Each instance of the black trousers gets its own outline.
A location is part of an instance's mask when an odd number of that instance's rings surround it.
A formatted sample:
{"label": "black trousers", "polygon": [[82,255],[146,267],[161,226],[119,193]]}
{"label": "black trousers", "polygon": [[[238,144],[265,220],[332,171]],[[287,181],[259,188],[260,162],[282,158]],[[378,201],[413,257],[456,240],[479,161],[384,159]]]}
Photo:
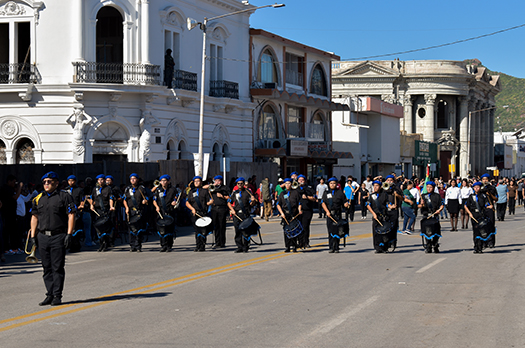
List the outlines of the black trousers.
{"label": "black trousers", "polygon": [[224,247],[226,243],[226,220],[228,213],[228,207],[213,207],[211,213],[214,226],[215,245],[220,247]]}
{"label": "black trousers", "polygon": [[503,221],[505,216],[507,204],[506,202],[504,203],[498,203],[496,204],[497,210],[497,216],[499,220]]}
{"label": "black trousers", "polygon": [[158,231],[160,239],[160,243],[161,247],[165,247],[169,249],[173,248],[174,239],[176,238],[175,223],[175,221],[173,224],[166,226],[157,226]]}
{"label": "black trousers", "polygon": [[[235,238],[234,236],[235,243],[237,247],[237,250],[247,251],[249,250],[250,242],[250,238],[243,235],[241,231],[239,231],[239,226],[241,222],[239,219],[235,218],[233,220],[235,232]],[[245,219],[250,215],[246,216],[241,212],[237,212],[237,217],[238,215],[241,219]]]}
{"label": "black trousers", "polygon": [[[329,243],[329,249],[334,251],[339,250],[340,240],[340,238],[338,238],[338,226],[334,225],[334,224],[333,220],[328,217],[326,218],[327,224],[328,235]],[[340,220],[338,216],[331,216],[337,221]]]}
{"label": "black trousers", "polygon": [[508,201],[509,215],[515,215],[515,209],[516,201],[516,197],[509,197]]}
{"label": "black trousers", "polygon": [[350,221],[352,221],[354,220],[355,210],[355,201],[351,199],[349,208],[346,209],[346,219]]}
{"label": "black trousers", "polygon": [[[196,222],[199,218],[199,217],[195,215],[196,216],[192,216],[192,221],[195,233],[196,249],[200,251],[204,251],[205,250],[206,242],[206,238],[208,233],[207,228],[204,228],[196,226]],[[201,212],[196,212],[201,216],[206,216],[206,214]]]}
{"label": "black trousers", "polygon": [[54,236],[47,236],[39,232],[37,236],[38,239],[39,251],[42,262],[43,270],[43,277],[47,292],[46,295],[56,297],[62,297],[65,277],[65,261],[66,249],[64,243],[66,233],[59,234]]}
{"label": "black trousers", "polygon": [[300,239],[299,243],[301,247],[305,247],[310,244],[310,226],[313,215],[313,211],[309,210],[303,210],[303,212],[301,216],[300,216],[303,229],[303,231],[299,237]]}

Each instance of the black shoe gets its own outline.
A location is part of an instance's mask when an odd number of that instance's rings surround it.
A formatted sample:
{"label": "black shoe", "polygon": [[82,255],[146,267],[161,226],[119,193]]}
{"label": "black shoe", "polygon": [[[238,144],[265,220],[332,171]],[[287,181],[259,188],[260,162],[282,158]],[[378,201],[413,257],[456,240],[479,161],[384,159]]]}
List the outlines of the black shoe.
{"label": "black shoe", "polygon": [[105,245],[106,244],[102,243],[97,251],[100,252],[104,250],[105,246]]}
{"label": "black shoe", "polygon": [[136,252],[137,250],[136,249],[131,247],[130,250],[130,252]]}
{"label": "black shoe", "polygon": [[384,253],[384,251],[382,250],[375,250],[375,254]]}
{"label": "black shoe", "polygon": [[425,253],[432,253],[432,249],[430,248],[426,248],[425,251]]}
{"label": "black shoe", "polygon": [[198,252],[199,250],[199,248],[195,248],[194,251],[194,252]]}
{"label": "black shoe", "polygon": [[331,249],[330,251],[329,249],[329,253],[334,253],[335,251]]}
{"label": "black shoe", "polygon": [[339,250],[335,250],[334,253],[340,253],[340,251]]}
{"label": "black shoe", "polygon": [[46,297],[43,301],[39,303],[39,306],[43,306],[50,305],[53,301],[54,297],[52,296],[46,296]]}
{"label": "black shoe", "polygon": [[248,253],[249,252],[248,249],[243,250],[244,253]]}
{"label": "black shoe", "polygon": [[286,248],[284,251],[285,253],[289,253],[290,252],[290,248]]}
{"label": "black shoe", "polygon": [[51,303],[51,306],[58,306],[62,304],[61,297],[60,297],[56,296],[58,297],[54,297]]}
{"label": "black shoe", "polygon": [[294,247],[293,250],[294,253],[297,253],[297,247]]}
{"label": "black shoe", "polygon": [[434,247],[434,253],[439,253],[440,252],[438,247]]}
{"label": "black shoe", "polygon": [[201,248],[197,251],[201,252],[205,252],[205,248]]}
{"label": "black shoe", "polygon": [[244,251],[242,249],[238,249],[233,252],[235,253],[241,253]]}
{"label": "black shoe", "polygon": [[140,247],[135,250],[138,252],[142,252],[142,248]]}
{"label": "black shoe", "polygon": [[160,251],[161,252],[165,252],[169,249],[165,246],[161,248]]}

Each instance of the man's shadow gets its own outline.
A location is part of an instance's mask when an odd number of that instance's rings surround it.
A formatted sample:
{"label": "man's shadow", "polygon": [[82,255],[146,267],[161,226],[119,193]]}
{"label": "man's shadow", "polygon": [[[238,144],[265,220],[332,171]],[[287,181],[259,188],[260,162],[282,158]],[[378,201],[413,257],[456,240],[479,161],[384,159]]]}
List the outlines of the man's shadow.
{"label": "man's shadow", "polygon": [[122,300],[129,300],[149,298],[156,298],[165,297],[172,293],[170,292],[156,292],[158,293],[136,294],[114,295],[88,299],[75,301],[63,302],[63,305],[76,304],[96,303],[101,302],[108,302]]}

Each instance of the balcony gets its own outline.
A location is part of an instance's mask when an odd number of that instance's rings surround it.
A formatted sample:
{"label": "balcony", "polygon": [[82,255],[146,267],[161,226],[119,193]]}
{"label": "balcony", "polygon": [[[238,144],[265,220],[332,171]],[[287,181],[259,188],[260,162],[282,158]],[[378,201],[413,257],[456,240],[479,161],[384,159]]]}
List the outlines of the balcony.
{"label": "balcony", "polygon": [[132,63],[108,63],[86,62],[73,62],[76,83],[100,83],[119,84],[142,85],[160,85],[160,66],[156,65]]}
{"label": "balcony", "polygon": [[287,69],[286,72],[286,83],[288,84],[292,84],[298,86],[303,86],[303,73],[298,71],[290,70]]}
{"label": "balcony", "polygon": [[239,99],[239,88],[238,83],[227,81],[221,80],[216,81],[210,81],[210,89],[209,96],[213,97],[224,98]]}
{"label": "balcony", "polygon": [[197,74],[181,70],[174,70],[173,80],[172,87],[175,89],[182,89],[192,91],[197,91]]}
{"label": "balcony", "polygon": [[41,82],[41,78],[35,65],[27,63],[16,63],[12,64],[0,64],[0,84],[24,84],[31,83],[36,84]]}

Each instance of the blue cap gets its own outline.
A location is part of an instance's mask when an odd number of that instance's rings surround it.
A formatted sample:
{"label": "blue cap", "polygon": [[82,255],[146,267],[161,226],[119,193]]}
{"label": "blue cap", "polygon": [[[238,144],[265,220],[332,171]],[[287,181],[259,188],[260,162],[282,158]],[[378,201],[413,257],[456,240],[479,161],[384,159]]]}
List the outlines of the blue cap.
{"label": "blue cap", "polygon": [[197,180],[197,179],[202,181],[202,177],[200,176],[194,176],[193,179],[193,181]]}
{"label": "blue cap", "polygon": [[338,179],[335,177],[331,177],[333,178],[328,179],[328,183],[329,182],[333,181],[338,182]]}
{"label": "blue cap", "polygon": [[130,174],[129,178],[131,179],[131,177],[137,177],[135,178],[139,179],[139,175],[135,173],[131,173],[133,174]]}
{"label": "blue cap", "polygon": [[377,184],[381,186],[382,185],[381,181],[377,180],[373,181],[373,184]]}
{"label": "blue cap", "polygon": [[217,175],[212,179],[217,180],[223,180],[223,176],[219,175]]}
{"label": "blue cap", "polygon": [[47,173],[41,178],[41,182],[42,181],[47,178],[54,179],[58,180],[59,177],[58,177],[57,173],[56,173],[52,171],[51,171]]}
{"label": "blue cap", "polygon": [[106,178],[104,174],[100,174],[97,176],[96,177],[97,181],[99,179],[105,179]]}
{"label": "blue cap", "polygon": [[291,173],[290,176],[294,175],[298,175],[298,173],[294,171],[294,172]]}
{"label": "blue cap", "polygon": [[385,179],[390,179],[388,178],[394,179],[396,178],[392,175],[388,175],[388,177],[387,175]]}
{"label": "blue cap", "polygon": [[109,179],[114,180],[114,177],[112,175],[108,175],[107,174],[106,179]]}
{"label": "blue cap", "polygon": [[245,178],[244,177],[240,177],[236,179],[235,183],[241,182],[239,181],[245,182]]}
{"label": "blue cap", "polygon": [[76,176],[75,175],[71,175],[67,177],[67,180],[77,180]]}
{"label": "blue cap", "polygon": [[490,175],[486,173],[482,175],[481,178],[486,178],[484,177],[489,178],[490,178]]}
{"label": "blue cap", "polygon": [[429,185],[430,185],[434,187],[436,186],[435,182],[432,181],[428,181],[424,184]]}
{"label": "blue cap", "polygon": [[284,183],[288,182],[292,182],[292,179],[290,178],[285,178],[284,181]]}
{"label": "blue cap", "polygon": [[300,174],[300,176],[299,174],[297,178],[299,178],[297,179],[302,178],[306,180],[306,177],[304,175]]}
{"label": "blue cap", "polygon": [[160,176],[159,180],[167,179],[165,180],[169,181],[171,180],[171,177],[168,175],[167,174]]}
{"label": "blue cap", "polygon": [[472,186],[472,187],[477,186],[482,186],[482,183],[480,182],[475,182]]}

